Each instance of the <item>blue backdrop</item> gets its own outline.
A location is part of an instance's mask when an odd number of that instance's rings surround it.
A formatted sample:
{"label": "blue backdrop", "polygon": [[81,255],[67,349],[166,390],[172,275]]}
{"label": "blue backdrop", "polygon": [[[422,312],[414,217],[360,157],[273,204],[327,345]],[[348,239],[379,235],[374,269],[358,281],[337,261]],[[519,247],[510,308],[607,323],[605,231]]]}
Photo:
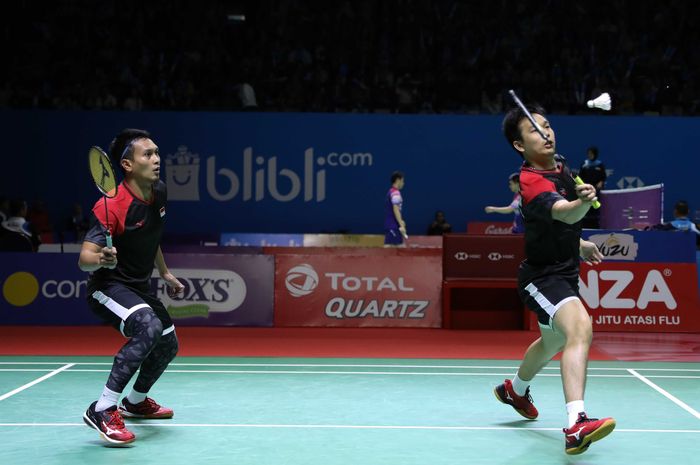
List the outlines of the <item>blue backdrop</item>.
{"label": "blue backdrop", "polygon": [[[349,231],[355,233],[382,233],[384,200],[392,170],[403,170],[406,176],[404,213],[410,234],[423,234],[436,209],[442,209],[456,231],[463,231],[468,220],[502,219],[483,213],[484,205],[507,205],[511,199],[506,177],[520,166],[520,158],[507,145],[500,131],[501,116],[228,113],[94,112],[0,111],[5,164],[0,173],[0,194],[46,200],[55,224],[67,216],[70,204],[77,201],[89,209],[98,197],[87,170],[86,153],[91,144],[107,147],[113,135],[126,126],[149,129],[160,148],[165,168],[162,177],[169,185],[168,231],[186,233],[212,231],[290,233]],[[662,183],[666,185],[665,218],[670,218],[672,205],[679,197],[689,201],[693,210],[700,210],[697,175],[700,164],[694,139],[700,131],[700,118],[619,117],[603,116],[553,116],[549,117],[557,134],[558,151],[566,156],[573,168],[581,165],[588,145],[597,145],[605,165],[614,171],[608,182],[608,189]]]}

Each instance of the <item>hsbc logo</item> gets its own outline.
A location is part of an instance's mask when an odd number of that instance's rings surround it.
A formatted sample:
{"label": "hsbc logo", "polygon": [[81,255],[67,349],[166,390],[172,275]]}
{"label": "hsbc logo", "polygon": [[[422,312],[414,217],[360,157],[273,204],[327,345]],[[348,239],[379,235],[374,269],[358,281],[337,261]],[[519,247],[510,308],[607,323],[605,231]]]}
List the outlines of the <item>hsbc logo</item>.
{"label": "hsbc logo", "polygon": [[481,254],[467,254],[469,253],[463,251],[459,251],[454,254],[454,258],[459,261],[465,261],[469,259],[479,259],[481,258]]}
{"label": "hsbc logo", "polygon": [[516,257],[512,254],[502,254],[498,252],[490,252],[488,255],[488,259],[492,261],[499,261],[503,259],[508,259],[512,260]]}
{"label": "hsbc logo", "polygon": [[312,293],[318,285],[319,281],[318,275],[314,268],[309,264],[303,264],[292,267],[287,273],[285,280],[285,286],[292,297],[300,297],[308,295]]}

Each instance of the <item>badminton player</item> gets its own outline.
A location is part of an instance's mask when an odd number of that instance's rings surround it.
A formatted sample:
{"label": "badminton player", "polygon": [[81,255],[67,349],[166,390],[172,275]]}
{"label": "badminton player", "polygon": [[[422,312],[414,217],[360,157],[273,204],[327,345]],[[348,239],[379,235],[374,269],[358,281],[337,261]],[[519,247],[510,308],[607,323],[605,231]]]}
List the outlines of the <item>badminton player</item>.
{"label": "badminton player", "polygon": [[503,121],[503,132],[509,144],[524,160],[520,173],[521,208],[525,227],[525,260],[521,263],[518,275],[518,290],[525,305],[537,314],[541,336],[529,346],[513,380],[507,379],[494,390],[496,397],[528,419],[534,419],[539,415],[530,395],[530,384],[534,377],[557,353],[561,352],[561,374],[568,420],[564,435],[566,454],[579,454],[587,450],[591,443],[608,435],[616,426],[613,418],[594,419],[587,416],[584,406],[584,395],[587,373],[588,354],[592,337],[592,325],[591,320],[579,297],[579,256],[588,264],[600,263],[602,255],[593,243],[581,240],[581,221],[595,198],[595,188],[588,184],[576,185],[564,160],[555,151],[555,134],[545,116],[543,109],[535,107],[529,109],[549,140],[545,140],[535,129],[521,108],[516,108],[508,112]]}
{"label": "badminton player", "polygon": [[384,247],[401,246],[407,234],[405,221],[403,219],[401,210],[402,210],[403,199],[400,191],[404,186],[404,177],[403,173],[399,171],[395,171],[391,177],[391,186],[385,197],[385,220],[384,224],[385,234]]}
{"label": "badminton player", "polygon": [[[109,150],[114,165],[121,168],[124,178],[118,189],[116,197],[108,199],[106,212],[102,198],[94,205],[93,213],[97,220],[86,236],[79,256],[79,268],[91,273],[87,286],[87,300],[92,311],[124,335],[128,339],[116,355],[106,384],[100,397],[89,406],[83,417],[88,425],[98,430],[103,438],[112,443],[121,444],[132,442],[136,437],[124,425],[122,417],[151,418],[169,418],[173,416],[173,410],[161,406],[148,396],[150,389],[159,378],[178,351],[178,342],[173,323],[165,307],[151,291],[150,279],[155,264],[171,295],[175,295],[185,288],[169,271],[159,245],[165,219],[167,194],[165,184],[159,180],[160,160],[158,148],[145,130],[125,129],[112,141]],[[138,370],[138,375],[131,391],[118,403],[122,392]],[[113,248],[106,248],[106,228],[109,224],[113,238]]]}

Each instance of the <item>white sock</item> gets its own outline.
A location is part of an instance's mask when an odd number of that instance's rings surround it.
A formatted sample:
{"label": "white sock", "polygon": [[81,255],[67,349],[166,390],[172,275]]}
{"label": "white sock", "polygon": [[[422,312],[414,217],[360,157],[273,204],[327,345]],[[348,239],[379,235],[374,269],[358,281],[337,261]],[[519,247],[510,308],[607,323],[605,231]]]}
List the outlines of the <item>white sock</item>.
{"label": "white sock", "polygon": [[569,428],[571,428],[576,422],[578,418],[578,414],[585,411],[584,406],[584,400],[577,400],[570,402],[566,403],[566,406],[568,417]]}
{"label": "white sock", "polygon": [[513,389],[518,396],[524,396],[527,389],[530,385],[530,381],[524,381],[518,377],[517,372],[512,381]]}
{"label": "white sock", "polygon": [[146,399],[147,395],[147,393],[141,393],[133,389],[132,389],[130,393],[128,394],[127,398],[129,402],[133,404],[137,404],[142,402]]}
{"label": "white sock", "polygon": [[100,397],[97,402],[95,409],[97,411],[103,411],[111,407],[116,405],[119,399],[121,393],[110,390],[106,385]]}

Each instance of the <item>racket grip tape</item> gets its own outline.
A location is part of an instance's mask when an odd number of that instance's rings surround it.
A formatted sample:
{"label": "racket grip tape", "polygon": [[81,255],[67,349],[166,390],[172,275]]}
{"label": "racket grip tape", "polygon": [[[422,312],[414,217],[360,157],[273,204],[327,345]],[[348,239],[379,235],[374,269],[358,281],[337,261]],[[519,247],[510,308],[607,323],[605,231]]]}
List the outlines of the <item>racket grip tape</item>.
{"label": "racket grip tape", "polygon": [[[600,208],[601,205],[599,201],[598,201],[596,197],[591,203],[593,208],[596,209]],[[574,179],[577,185],[579,185],[584,184],[583,180],[578,176],[577,175]]]}
{"label": "racket grip tape", "polygon": [[108,248],[112,248],[113,244],[112,240],[112,236],[109,230],[106,233],[106,247]]}

